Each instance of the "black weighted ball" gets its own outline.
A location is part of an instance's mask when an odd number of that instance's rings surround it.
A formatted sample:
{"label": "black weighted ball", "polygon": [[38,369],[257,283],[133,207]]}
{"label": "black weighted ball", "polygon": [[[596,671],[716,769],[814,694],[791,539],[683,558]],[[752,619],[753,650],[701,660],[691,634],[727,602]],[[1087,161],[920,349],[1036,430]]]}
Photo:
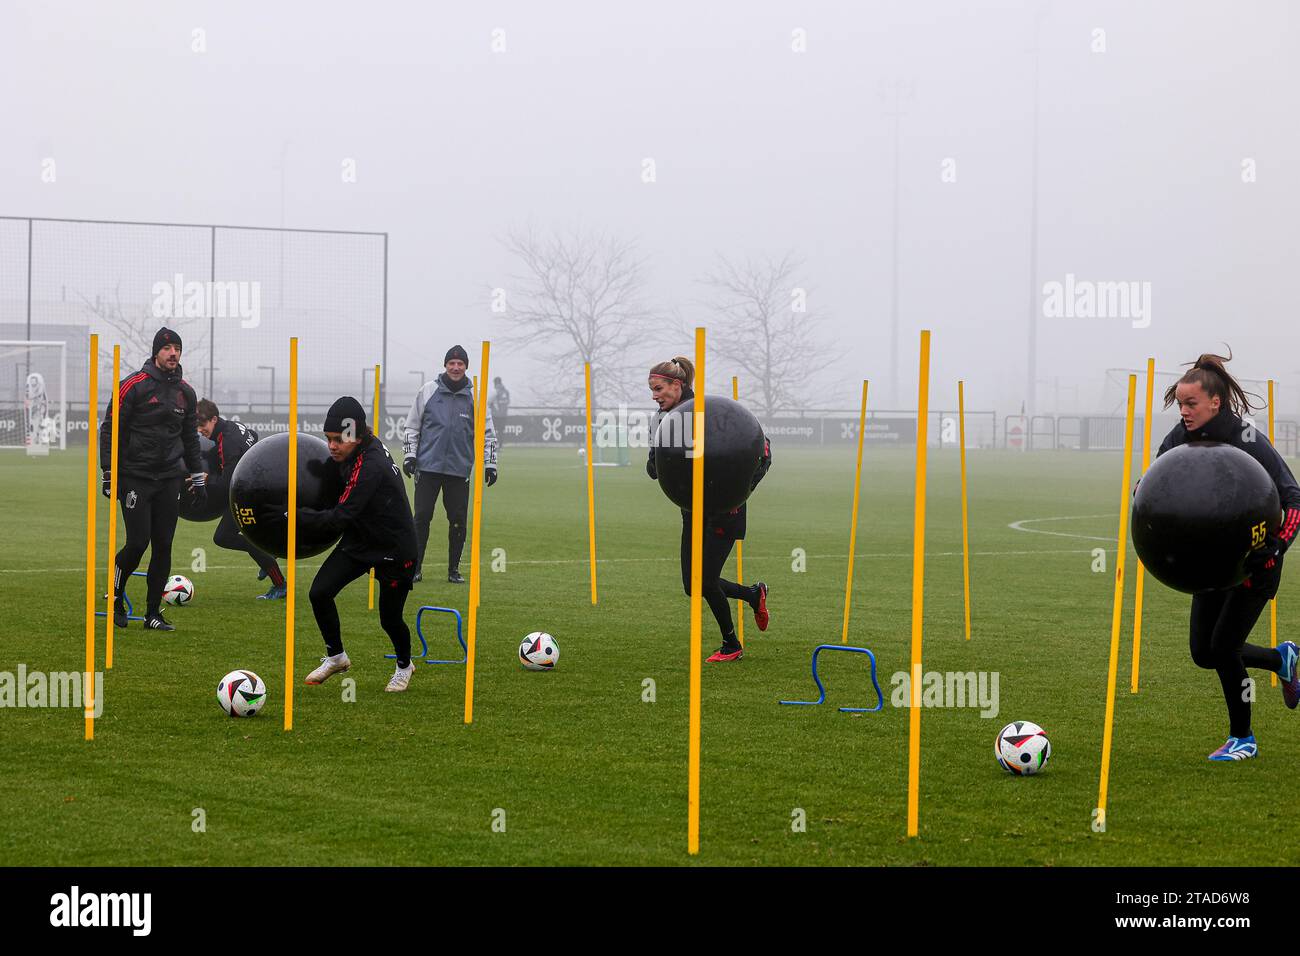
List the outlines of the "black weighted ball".
{"label": "black weighted ball", "polygon": [[179,514],[182,519],[198,522],[207,522],[220,517],[228,506],[228,490],[224,475],[208,476],[206,488],[206,496],[201,505],[186,485],[182,488],[179,501]]}
{"label": "black weighted ball", "polygon": [[[229,507],[243,534],[260,549],[280,558],[287,557],[288,528],[285,515],[288,505],[288,434],[280,433],[259,441],[241,457],[230,478]],[[336,469],[323,439],[300,432],[297,437],[297,504],[301,507],[324,509],[332,506],[325,479],[328,469]],[[296,557],[303,558],[319,554],[332,546],[338,539],[339,535],[310,533],[299,522],[296,535]]]}
{"label": "black weighted ball", "polygon": [[[753,477],[763,457],[764,437],[760,423],[750,411],[733,399],[708,395],[705,402],[704,514],[713,515],[730,511],[745,503],[750,494]],[[664,414],[654,435],[655,466],[660,487],[669,498],[682,509],[690,510],[692,506],[693,474],[694,458],[686,454],[692,445],[694,400],[687,400]]]}
{"label": "black weighted ball", "polygon": [[1132,533],[1135,550],[1145,566],[1156,579],[1172,589],[1187,593],[1226,589],[1240,584],[1247,576],[1246,561],[1251,551],[1263,544],[1267,534],[1276,531],[1281,519],[1280,499],[1275,484],[1262,465],[1240,448],[1216,442],[1195,442],[1173,448],[1154,462],[1138,484],[1132,507]]}

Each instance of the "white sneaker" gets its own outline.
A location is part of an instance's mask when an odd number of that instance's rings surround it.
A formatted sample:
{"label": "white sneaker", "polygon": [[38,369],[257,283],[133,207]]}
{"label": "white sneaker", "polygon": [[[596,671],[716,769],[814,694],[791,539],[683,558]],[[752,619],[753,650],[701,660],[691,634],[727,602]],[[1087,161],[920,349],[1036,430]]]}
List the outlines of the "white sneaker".
{"label": "white sneaker", "polygon": [[351,663],[345,651],[340,654],[321,658],[321,665],[306,676],[304,683],[311,685],[318,685],[322,683],[334,674],[344,672],[350,669]]}
{"label": "white sneaker", "polygon": [[386,690],[388,692],[402,692],[407,690],[410,680],[414,672],[414,662],[413,662],[405,668],[398,667],[388,683]]}

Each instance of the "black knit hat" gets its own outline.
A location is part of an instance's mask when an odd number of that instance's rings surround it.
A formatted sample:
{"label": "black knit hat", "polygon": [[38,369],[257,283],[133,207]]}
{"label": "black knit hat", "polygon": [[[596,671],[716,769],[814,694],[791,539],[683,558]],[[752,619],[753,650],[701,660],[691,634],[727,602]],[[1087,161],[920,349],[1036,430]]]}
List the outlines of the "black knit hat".
{"label": "black knit hat", "polygon": [[455,345],[448,350],[444,358],[444,366],[453,359],[460,359],[468,367],[468,356],[466,351],[461,345]]}
{"label": "black knit hat", "polygon": [[350,396],[344,396],[336,400],[329,409],[326,415],[323,427],[323,431],[327,433],[344,433],[346,423],[350,420],[353,424],[353,432],[358,435],[362,434],[366,427],[366,419],[364,409],[358,400]]}
{"label": "black knit hat", "polygon": [[181,338],[175,331],[165,327],[161,327],[156,333],[153,340],[152,349],[152,356],[156,358],[157,355],[162,348],[168,345],[174,345],[179,348],[183,348]]}

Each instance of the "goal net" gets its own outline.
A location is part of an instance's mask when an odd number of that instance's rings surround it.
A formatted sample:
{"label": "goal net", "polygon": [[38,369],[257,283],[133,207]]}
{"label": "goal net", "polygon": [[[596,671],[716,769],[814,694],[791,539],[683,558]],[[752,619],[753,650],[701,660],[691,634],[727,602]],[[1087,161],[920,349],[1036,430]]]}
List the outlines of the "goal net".
{"label": "goal net", "polygon": [[0,448],[20,448],[32,455],[48,454],[51,448],[66,449],[66,386],[67,364],[66,343],[58,341],[0,340]]}

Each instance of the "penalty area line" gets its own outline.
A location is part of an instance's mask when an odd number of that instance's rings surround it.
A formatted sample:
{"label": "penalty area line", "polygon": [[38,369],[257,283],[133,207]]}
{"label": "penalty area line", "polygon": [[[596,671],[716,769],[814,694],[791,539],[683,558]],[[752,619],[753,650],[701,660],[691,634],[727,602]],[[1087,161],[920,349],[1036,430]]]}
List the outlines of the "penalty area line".
{"label": "penalty area line", "polygon": [[1044,530],[1025,526],[1029,524],[1056,521],[1068,521],[1103,518],[1113,518],[1114,514],[1104,514],[1100,515],[1061,516],[1038,518],[1029,518],[1009,523],[1007,527],[1013,530],[1027,533],[1115,543],[1117,536],[1108,537],[1075,533]]}

